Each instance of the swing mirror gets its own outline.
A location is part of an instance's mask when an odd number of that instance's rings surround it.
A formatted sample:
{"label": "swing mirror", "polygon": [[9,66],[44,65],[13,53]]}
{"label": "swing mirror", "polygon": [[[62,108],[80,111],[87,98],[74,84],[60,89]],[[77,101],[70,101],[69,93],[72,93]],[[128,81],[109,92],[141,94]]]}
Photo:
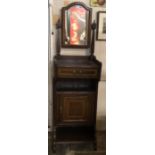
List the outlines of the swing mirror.
{"label": "swing mirror", "polygon": [[69,4],[67,7],[63,7],[62,10],[62,47],[71,48],[87,48],[90,46],[91,34],[91,24],[92,12],[91,8],[87,7],[84,3],[78,2],[77,2]]}

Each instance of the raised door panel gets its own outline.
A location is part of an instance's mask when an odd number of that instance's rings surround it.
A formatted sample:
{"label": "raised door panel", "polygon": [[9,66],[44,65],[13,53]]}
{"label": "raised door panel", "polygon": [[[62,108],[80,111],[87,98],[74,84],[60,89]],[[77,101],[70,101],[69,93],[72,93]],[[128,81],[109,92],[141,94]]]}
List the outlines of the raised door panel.
{"label": "raised door panel", "polygon": [[89,119],[88,116],[89,118],[88,112],[90,107],[89,104],[89,96],[66,96],[63,98],[62,105],[62,109],[63,111],[62,116],[62,120],[65,121],[69,122],[69,121],[73,122],[71,121],[85,121]]}
{"label": "raised door panel", "polygon": [[59,113],[60,114],[57,120],[57,123],[60,124],[62,123],[66,124],[70,124],[74,123],[76,124],[78,123],[89,124],[93,123],[95,116],[95,93],[87,92],[89,93],[70,93],[66,92],[68,93],[58,93],[57,96],[57,110]]}

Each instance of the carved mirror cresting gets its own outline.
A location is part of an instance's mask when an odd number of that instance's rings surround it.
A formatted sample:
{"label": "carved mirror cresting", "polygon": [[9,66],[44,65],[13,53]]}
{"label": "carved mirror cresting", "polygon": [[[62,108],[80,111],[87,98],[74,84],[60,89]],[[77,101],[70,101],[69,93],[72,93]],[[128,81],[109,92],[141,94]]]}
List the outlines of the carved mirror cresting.
{"label": "carved mirror cresting", "polygon": [[92,12],[91,8],[87,7],[84,3],[80,2],[74,2],[76,3],[72,3],[66,7],[63,7],[62,10],[62,47],[71,48],[87,48],[90,46],[91,34],[91,24]]}

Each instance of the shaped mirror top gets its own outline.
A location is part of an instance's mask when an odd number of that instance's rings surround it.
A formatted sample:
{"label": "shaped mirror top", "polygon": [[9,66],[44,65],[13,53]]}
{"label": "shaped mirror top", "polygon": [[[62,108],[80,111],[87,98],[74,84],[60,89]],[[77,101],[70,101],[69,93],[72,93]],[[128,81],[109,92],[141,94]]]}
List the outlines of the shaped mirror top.
{"label": "shaped mirror top", "polygon": [[90,46],[91,27],[91,9],[87,7],[82,3],[78,2],[74,3],[72,3],[68,6],[63,8],[62,11],[62,19],[63,23],[62,30],[62,47],[81,48],[86,48]]}

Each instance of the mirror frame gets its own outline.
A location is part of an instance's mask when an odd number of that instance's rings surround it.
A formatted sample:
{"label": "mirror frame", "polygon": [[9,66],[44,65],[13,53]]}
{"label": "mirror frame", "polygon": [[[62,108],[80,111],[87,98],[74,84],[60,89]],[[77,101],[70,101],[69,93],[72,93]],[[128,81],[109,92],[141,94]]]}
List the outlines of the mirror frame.
{"label": "mirror frame", "polygon": [[[91,30],[92,14],[92,8],[87,7],[84,3],[80,2],[76,2],[72,3],[67,6],[62,8],[61,12],[62,22],[61,40],[61,44],[63,48],[88,48],[90,47],[91,37]],[[88,11],[88,22],[87,20],[88,25],[88,29],[87,40],[87,44],[85,45],[69,45],[65,44],[65,38],[66,40],[65,35],[65,19],[66,21],[65,16],[65,11],[69,10],[71,7],[77,6],[77,5],[81,6]]]}

